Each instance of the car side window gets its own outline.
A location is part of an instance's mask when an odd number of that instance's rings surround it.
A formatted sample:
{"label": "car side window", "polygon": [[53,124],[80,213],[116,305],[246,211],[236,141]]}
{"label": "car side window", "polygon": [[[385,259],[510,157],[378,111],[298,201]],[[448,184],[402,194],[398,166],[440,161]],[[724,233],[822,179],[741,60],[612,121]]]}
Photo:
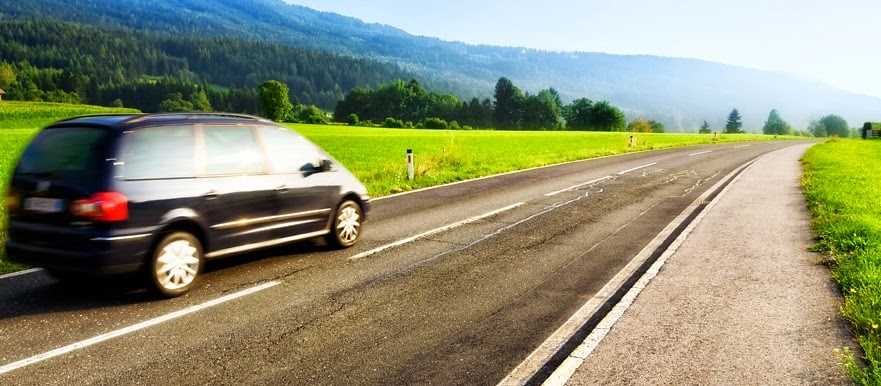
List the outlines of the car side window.
{"label": "car side window", "polygon": [[204,162],[204,171],[206,175],[234,175],[264,173],[263,153],[260,149],[254,136],[252,128],[247,126],[204,125],[203,130]]}
{"label": "car side window", "polygon": [[275,127],[263,126],[258,128],[261,135],[269,158],[273,173],[292,173],[313,171],[320,166],[320,155],[313,145],[292,131],[283,128]]}
{"label": "car side window", "polygon": [[195,142],[192,126],[161,126],[159,127],[148,127],[124,133],[123,146],[121,156],[121,177],[128,180],[169,178],[190,178],[195,176]]}

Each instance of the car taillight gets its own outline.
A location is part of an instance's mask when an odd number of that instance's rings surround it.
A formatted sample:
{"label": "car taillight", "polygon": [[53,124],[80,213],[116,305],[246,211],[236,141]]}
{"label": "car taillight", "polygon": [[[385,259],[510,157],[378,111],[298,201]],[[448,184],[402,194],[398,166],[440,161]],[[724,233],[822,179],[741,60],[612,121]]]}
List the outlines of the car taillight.
{"label": "car taillight", "polygon": [[6,199],[6,207],[7,213],[17,209],[20,207],[20,200],[18,196],[11,191],[8,191]]}
{"label": "car taillight", "polygon": [[94,221],[101,221],[105,222],[126,220],[128,217],[128,203],[127,199],[123,194],[116,192],[98,192],[87,198],[74,201],[71,205],[71,213],[76,216],[87,217]]}

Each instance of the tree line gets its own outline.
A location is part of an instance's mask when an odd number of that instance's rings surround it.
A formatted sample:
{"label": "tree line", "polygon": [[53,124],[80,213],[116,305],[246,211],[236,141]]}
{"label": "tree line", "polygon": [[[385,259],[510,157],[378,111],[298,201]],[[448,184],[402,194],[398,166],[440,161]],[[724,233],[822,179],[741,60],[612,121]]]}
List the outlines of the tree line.
{"label": "tree line", "polygon": [[[503,130],[565,130],[626,131],[628,127],[623,111],[606,101],[594,102],[587,98],[581,98],[565,104],[554,87],[542,90],[535,94],[521,91],[510,79],[503,77],[497,81],[493,100],[473,98],[469,101],[460,101],[455,95],[427,92],[417,80],[405,81],[399,79],[382,85],[376,89],[356,88],[347,93],[334,109],[334,119],[339,122],[358,123],[374,123],[392,127],[427,127],[431,128],[464,127],[493,128]],[[641,119],[634,128],[647,132],[663,132],[663,125],[658,122]],[[640,125],[645,120],[646,126]]]}
{"label": "tree line", "polygon": [[[768,135],[792,135],[808,137],[830,137],[834,136],[841,137],[853,137],[855,129],[849,128],[847,121],[839,115],[831,114],[819,118],[815,118],[810,121],[806,130],[796,130],[786,121],[782,117],[780,113],[776,109],[772,109],[769,114],[762,128],[762,133]],[[742,119],[740,113],[736,107],[729,114],[726,121],[723,132],[730,134],[744,133]],[[711,133],[712,131],[708,122],[704,120],[697,131],[700,133]]]}

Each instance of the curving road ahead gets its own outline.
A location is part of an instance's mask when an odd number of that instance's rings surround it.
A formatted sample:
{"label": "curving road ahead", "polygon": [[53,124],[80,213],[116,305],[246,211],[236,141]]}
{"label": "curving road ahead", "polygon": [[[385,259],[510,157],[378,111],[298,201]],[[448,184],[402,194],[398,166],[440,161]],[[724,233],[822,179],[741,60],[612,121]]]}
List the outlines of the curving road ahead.
{"label": "curving road ahead", "polygon": [[170,384],[181,385],[224,384],[495,384],[504,380],[515,383],[540,381],[555,365],[553,352],[518,378],[509,376],[539,347],[578,310],[593,298],[676,218],[733,171],[767,153],[801,142],[767,142],[700,146],[638,153],[552,166],[377,199],[362,243],[346,251],[328,250],[320,244],[305,243],[209,262],[200,286],[184,297],[159,302],[125,279],[79,287],[56,282],[42,271],[0,278],[0,384],[31,385],[66,384]]}

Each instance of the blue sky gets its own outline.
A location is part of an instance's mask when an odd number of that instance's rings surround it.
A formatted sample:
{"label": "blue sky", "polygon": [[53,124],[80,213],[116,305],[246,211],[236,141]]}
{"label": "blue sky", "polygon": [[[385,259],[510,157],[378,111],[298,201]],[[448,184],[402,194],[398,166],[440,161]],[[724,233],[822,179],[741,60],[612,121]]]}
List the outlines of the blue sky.
{"label": "blue sky", "polygon": [[642,54],[699,59],[764,70],[781,71],[804,76],[850,91],[881,98],[881,1],[873,0],[764,0],[717,1],[713,0],[582,0],[509,0],[505,1],[451,0],[433,2],[410,0],[284,0],[291,3],[359,18],[367,22],[386,24],[400,28],[412,34],[470,43],[525,47],[557,51],[581,51],[620,54]]}

